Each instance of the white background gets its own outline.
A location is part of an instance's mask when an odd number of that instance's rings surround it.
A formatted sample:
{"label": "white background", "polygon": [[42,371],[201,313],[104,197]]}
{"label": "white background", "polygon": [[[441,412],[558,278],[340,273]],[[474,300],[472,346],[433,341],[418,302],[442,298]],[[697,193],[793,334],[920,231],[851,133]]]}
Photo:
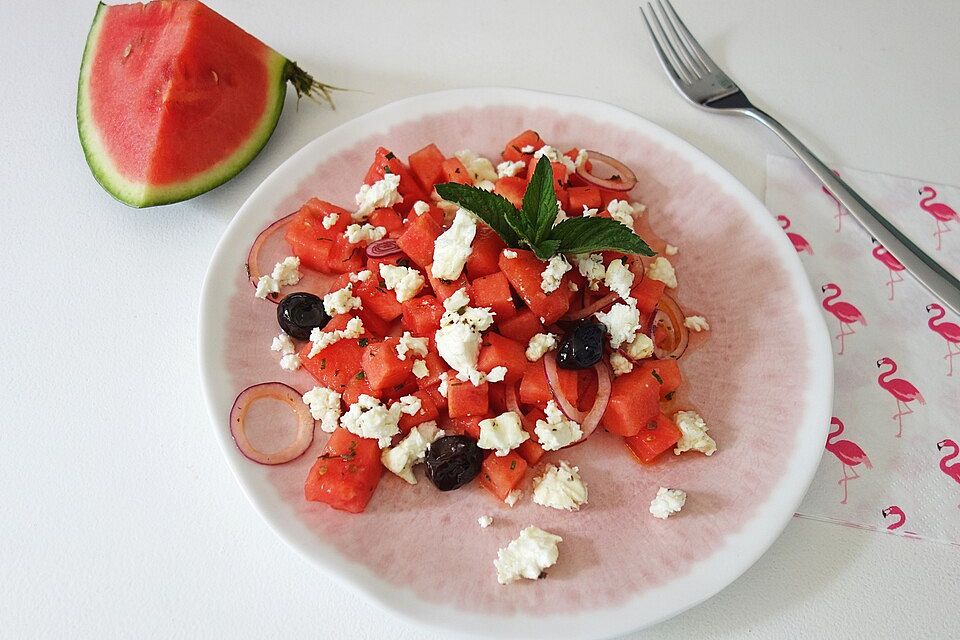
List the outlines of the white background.
{"label": "white background", "polygon": [[[288,156],[317,135],[359,114],[400,97],[456,86],[507,85],[594,97],[631,109],[692,141],[762,197],[766,153],[784,153],[770,134],[751,122],[704,114],[680,102],[657,64],[633,2],[417,2],[280,2],[215,0],[214,7],[328,82],[366,91],[338,95],[337,112],[291,99],[268,148],[236,180],[191,202],[156,210],[134,211],[111,200],[91,178],[78,143],[74,116],[77,70],[95,2],[31,2],[0,3],[0,262],[6,299],[0,314],[0,637],[389,637],[404,640],[437,636],[380,612],[300,559],[266,527],[243,496],[222,458],[207,419],[198,381],[196,333],[198,293],[211,251],[231,217],[253,188]],[[833,163],[960,185],[960,37],[960,4],[949,2],[677,2],[677,9],[715,57],[746,89]],[[735,584],[710,601],[639,637],[773,638],[956,635],[960,558],[957,548],[795,519],[772,549]]]}

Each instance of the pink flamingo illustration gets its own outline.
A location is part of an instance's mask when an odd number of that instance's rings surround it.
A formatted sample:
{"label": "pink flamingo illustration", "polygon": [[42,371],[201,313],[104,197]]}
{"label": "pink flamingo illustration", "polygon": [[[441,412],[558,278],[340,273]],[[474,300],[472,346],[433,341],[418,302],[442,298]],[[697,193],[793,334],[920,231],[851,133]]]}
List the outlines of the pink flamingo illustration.
{"label": "pink flamingo illustration", "polygon": [[889,279],[886,284],[890,287],[890,295],[888,300],[894,300],[894,283],[904,281],[900,273],[905,270],[904,265],[895,257],[887,251],[885,247],[874,239],[873,241],[876,245],[871,252],[873,256],[888,269]]}
{"label": "pink flamingo illustration", "polygon": [[916,399],[921,405],[925,405],[925,400],[916,387],[907,380],[900,378],[890,378],[897,370],[897,363],[888,357],[884,357],[876,362],[879,369],[889,365],[890,370],[882,371],[878,378],[878,384],[895,398],[897,402],[898,412],[891,417],[898,421],[899,429],[895,437],[902,438],[902,417],[913,413],[908,404]]}
{"label": "pink flamingo illustration", "polygon": [[852,323],[860,322],[864,327],[868,324],[859,309],[849,302],[839,301],[834,302],[842,293],[840,287],[832,282],[821,286],[822,293],[830,289],[833,293],[822,300],[822,307],[837,318],[840,326],[840,333],[835,337],[839,339],[840,345],[838,355],[844,354],[844,337],[855,334]]}
{"label": "pink flamingo illustration", "polygon": [[[830,441],[842,434],[844,430],[844,423],[834,416],[830,423],[837,428],[829,433],[825,446],[826,450],[835,455],[842,465],[843,476],[837,483],[842,484],[844,491],[844,497],[839,504],[846,504],[848,496],[847,484],[850,479],[856,479],[860,477],[853,468],[862,464],[868,469],[872,469],[872,464],[866,454],[859,445],[849,440]],[[848,468],[852,475],[847,475]]]}
{"label": "pink flamingo illustration", "polygon": [[781,223],[781,228],[785,230],[788,238],[791,242],[798,253],[805,252],[809,253],[811,256],[814,253],[812,248],[808,241],[802,236],[792,232],[786,231],[791,226],[791,221],[784,215],[778,215],[777,220]]}
{"label": "pink flamingo illustration", "polygon": [[[842,225],[842,219],[846,214],[846,210],[836,197],[828,190],[826,186],[822,186],[820,190],[833,200],[837,209],[837,213],[833,216],[837,221],[837,225],[836,232],[840,232]],[[836,170],[832,172],[838,177],[840,177],[840,173]]]}
{"label": "pink flamingo illustration", "polygon": [[956,211],[946,204],[932,202],[933,199],[937,197],[937,192],[933,187],[926,185],[921,188],[918,192],[919,195],[923,196],[919,203],[921,209],[933,216],[936,222],[937,229],[934,235],[937,239],[937,245],[936,250],[941,250],[942,240],[942,234],[950,231],[947,223],[951,221],[960,221],[960,217]]}
{"label": "pink flamingo illustration", "polygon": [[946,439],[937,443],[938,450],[950,449],[951,451],[943,456],[939,464],[941,471],[958,483],[960,483],[960,461],[953,462],[960,454],[960,447],[953,439]]}
{"label": "pink flamingo illustration", "polygon": [[[944,308],[940,304],[932,303],[925,308],[929,312],[933,310],[937,313],[928,320],[928,327],[943,338],[947,343],[947,354],[943,357],[949,362],[949,368],[947,376],[953,377],[953,357],[960,354],[960,325],[955,323],[942,321],[946,313]],[[952,345],[959,345],[955,352]]]}
{"label": "pink flamingo illustration", "polygon": [[882,510],[881,513],[884,519],[885,519],[892,515],[896,516],[898,519],[887,526],[887,530],[893,531],[902,527],[906,521],[906,516],[903,510],[899,506],[893,505]]}

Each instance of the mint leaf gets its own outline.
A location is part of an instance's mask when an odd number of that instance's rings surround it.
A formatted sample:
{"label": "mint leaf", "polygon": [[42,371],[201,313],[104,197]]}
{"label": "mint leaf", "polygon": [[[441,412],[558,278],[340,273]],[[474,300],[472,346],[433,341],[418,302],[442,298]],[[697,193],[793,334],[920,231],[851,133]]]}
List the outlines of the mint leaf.
{"label": "mint leaf", "polygon": [[511,247],[519,247],[526,237],[521,213],[511,203],[501,196],[478,188],[456,183],[445,183],[436,185],[436,190],[440,197],[472,212],[487,224]]}
{"label": "mint leaf", "polygon": [[523,201],[523,210],[528,226],[529,232],[528,237],[534,247],[538,245],[548,237],[558,214],[557,199],[553,184],[554,180],[553,171],[548,158],[542,155],[537,164],[533,175],[527,186]]}
{"label": "mint leaf", "polygon": [[647,243],[628,227],[612,219],[596,217],[576,217],[564,220],[552,229],[550,238],[559,241],[559,252],[577,254],[608,250],[616,251],[628,254],[638,254],[652,257],[654,253]]}
{"label": "mint leaf", "polygon": [[550,239],[541,241],[539,244],[533,246],[533,250],[537,258],[544,260],[549,260],[559,252],[560,244],[559,240]]}

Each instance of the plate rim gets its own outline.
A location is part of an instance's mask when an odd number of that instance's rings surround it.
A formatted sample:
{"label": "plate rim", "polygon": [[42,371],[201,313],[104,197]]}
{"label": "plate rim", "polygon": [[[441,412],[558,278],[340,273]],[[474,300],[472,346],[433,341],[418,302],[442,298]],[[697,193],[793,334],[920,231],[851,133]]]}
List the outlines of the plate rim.
{"label": "plate rim", "polygon": [[[384,105],[346,121],[314,138],[278,165],[245,200],[227,226],[212,253],[201,288],[198,324],[198,357],[202,390],[211,426],[236,482],[255,510],[278,537],[330,577],[360,593],[383,610],[415,624],[476,634],[514,635],[521,631],[529,637],[607,638],[653,626],[707,600],[739,578],[772,546],[787,526],[813,480],[820,461],[832,411],[834,377],[832,341],[800,259],[762,201],[736,177],[692,143],[636,113],[602,100],[527,89],[504,87],[469,87],[413,95]],[[797,300],[810,341],[809,361],[819,366],[820,376],[811,376],[804,403],[810,418],[798,427],[809,438],[796,449],[790,463],[752,517],[707,559],[694,563],[686,574],[629,598],[609,608],[593,608],[584,613],[554,615],[537,619],[522,615],[479,614],[431,604],[399,586],[387,584],[321,541],[319,553],[315,535],[309,540],[280,521],[280,512],[260,500],[245,475],[220,409],[215,403],[210,372],[217,368],[213,336],[216,316],[210,294],[214,287],[223,285],[220,276],[229,265],[224,263],[247,210],[291,173],[303,180],[303,171],[293,169],[330,139],[351,134],[351,129],[375,129],[469,106],[515,105],[530,108],[545,107],[561,111],[563,106],[575,107],[572,112],[590,117],[586,112],[601,109],[616,117],[611,121],[638,129],[669,148],[740,203],[751,221],[765,227],[772,244],[771,249],[802,298]],[[695,577],[697,569],[709,561],[719,565],[708,576],[709,582],[688,585],[689,598],[680,604],[644,617],[616,615],[637,610],[644,598]],[[737,555],[737,562],[727,563],[716,558],[730,555],[729,547],[745,535],[755,541]],[[780,499],[782,505],[768,514],[771,502]],[[385,123],[379,119],[390,113]]]}

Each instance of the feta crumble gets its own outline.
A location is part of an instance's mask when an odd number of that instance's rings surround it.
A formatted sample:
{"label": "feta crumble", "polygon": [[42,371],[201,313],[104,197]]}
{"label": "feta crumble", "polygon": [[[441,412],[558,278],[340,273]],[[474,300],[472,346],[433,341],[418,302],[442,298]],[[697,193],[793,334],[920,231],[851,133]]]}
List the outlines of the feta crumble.
{"label": "feta crumble", "polygon": [[381,453],[381,461],[386,468],[410,484],[417,484],[417,480],[413,473],[413,467],[423,462],[430,445],[437,439],[444,435],[444,431],[438,429],[435,421],[429,421],[412,428],[408,435],[394,447],[384,449]]}
{"label": "feta crumble", "polygon": [[535,161],[541,157],[546,156],[550,162],[563,164],[567,170],[568,175],[576,172],[577,164],[572,160],[557,149],[549,145],[545,145],[533,153],[533,157]]}
{"label": "feta crumble", "polygon": [[435,334],[435,341],[439,354],[448,365],[457,371],[457,379],[464,381],[469,380],[475,385],[479,385],[486,377],[476,368],[481,342],[481,332],[489,329],[493,322],[495,314],[487,307],[478,308],[469,306],[470,299],[464,286],[443,302],[445,310],[440,321],[441,327]]}
{"label": "feta crumble", "polygon": [[330,317],[341,314],[345,314],[354,309],[362,309],[362,301],[353,295],[352,290],[352,285],[348,284],[347,286],[327,294],[323,298],[323,305],[326,312]]}
{"label": "feta crumble", "polygon": [[537,504],[560,510],[577,511],[583,505],[587,503],[588,493],[586,484],[581,480],[578,467],[572,467],[565,461],[560,461],[559,466],[548,465],[541,476],[534,478],[533,501]]}
{"label": "feta crumble", "polygon": [[680,511],[684,505],[687,496],[684,491],[677,489],[671,489],[660,487],[655,498],[651,501],[649,509],[650,512],[655,518],[666,519],[671,515]]}
{"label": "feta crumble", "polygon": [[499,176],[497,171],[490,160],[482,156],[477,155],[467,148],[454,154],[463,164],[467,169],[475,183],[482,181],[496,181]]}
{"label": "feta crumble", "polygon": [[632,371],[634,367],[632,362],[618,352],[613,352],[610,356],[610,362],[614,375],[617,376],[623,375]]}
{"label": "feta crumble", "polygon": [[359,222],[365,221],[372,211],[378,208],[388,208],[403,201],[402,197],[398,191],[400,180],[399,174],[389,173],[372,185],[363,184],[354,198],[358,208],[352,216],[353,220]]}
{"label": "feta crumble", "polygon": [[309,406],[310,412],[314,420],[320,421],[321,429],[325,432],[332,433],[337,427],[341,412],[341,394],[327,388],[316,386],[302,395],[303,402]]}
{"label": "feta crumble", "polygon": [[599,209],[595,208],[591,208],[587,205],[583,205],[582,217],[594,217],[598,215]]}
{"label": "feta crumble", "polygon": [[504,366],[496,366],[491,369],[492,370],[483,377],[488,382],[502,382],[507,374],[509,370]]}
{"label": "feta crumble", "polygon": [[382,239],[386,234],[386,228],[381,226],[374,226],[365,222],[364,224],[352,224],[347,227],[343,235],[352,244],[358,244],[362,242],[373,242]]}
{"label": "feta crumble", "polygon": [[487,180],[481,180],[476,182],[474,186],[485,191],[493,192],[496,186],[494,182]]}
{"label": "feta crumble", "polygon": [[493,518],[488,515],[483,515],[478,518],[477,521],[480,527],[484,529],[490,526],[493,522]]}
{"label": "feta crumble", "polygon": [[421,379],[429,375],[429,371],[425,360],[417,359],[413,365],[412,372],[417,379]]}
{"label": "feta crumble", "polygon": [[334,212],[329,214],[325,215],[322,220],[322,224],[323,228],[328,230],[334,226],[339,220],[339,214]]}
{"label": "feta crumble", "polygon": [[710,457],[717,449],[716,442],[707,434],[708,428],[703,419],[699,414],[693,411],[679,411],[673,415],[673,420],[681,432],[681,437],[674,451],[676,455],[689,451],[698,451]]}
{"label": "feta crumble", "polygon": [[557,545],[563,541],[561,537],[547,532],[535,526],[528,526],[520,532],[519,537],[510,542],[506,547],[498,550],[498,556],[494,563],[496,569],[498,582],[505,585],[522,578],[534,580],[539,578],[544,570],[554,565],[558,561],[559,551]]}
{"label": "feta crumble", "polygon": [[270,294],[279,292],[280,288],[278,282],[269,275],[262,275],[258,278],[255,294],[256,298],[265,299]]}
{"label": "feta crumble", "polygon": [[634,360],[641,360],[650,357],[654,351],[654,342],[647,334],[637,332],[631,341],[626,342],[626,352],[629,357]]}
{"label": "feta crumble", "polygon": [[412,208],[413,212],[418,216],[424,215],[429,212],[430,206],[428,203],[421,200],[416,201]]}
{"label": "feta crumble", "polygon": [[580,254],[574,256],[574,261],[577,265],[579,273],[588,280],[590,291],[598,291],[600,283],[604,281],[605,277],[606,269],[603,263],[603,256],[597,252],[592,254]]}
{"label": "feta crumble", "polygon": [[376,398],[362,393],[358,399],[340,419],[341,426],[358,436],[377,440],[379,447],[383,449],[389,446],[392,439],[399,431],[398,422],[401,416],[402,405],[398,403],[392,404],[389,408],[385,406]]}
{"label": "feta crumble", "polygon": [[281,332],[277,337],[273,338],[270,350],[279,352],[283,355],[293,354],[296,351],[295,346],[291,338],[285,333]]}
{"label": "feta crumble", "polygon": [[634,273],[625,265],[623,261],[618,259],[612,261],[606,269],[604,280],[604,284],[612,291],[617,293],[621,298],[625,300],[630,297],[631,290],[634,280]]}
{"label": "feta crumble", "polygon": [[476,234],[476,221],[465,209],[458,209],[452,225],[436,239],[433,254],[432,274],[434,278],[445,280],[455,280],[460,276],[466,261],[473,251],[471,246]]}
{"label": "feta crumble", "polygon": [[[417,356],[426,357],[428,349],[428,339],[424,337],[413,337],[409,331],[405,331],[399,339],[396,349],[398,359],[402,361],[406,360],[406,354],[409,352]],[[425,362],[421,360],[417,362],[423,362],[425,368]]]}
{"label": "feta crumble", "polygon": [[663,282],[669,288],[676,288],[678,283],[673,266],[665,257],[657,257],[647,266],[646,275],[651,278]]}
{"label": "feta crumble", "polygon": [[449,381],[447,372],[442,372],[439,377],[440,383],[438,386],[438,392],[442,397],[446,398],[448,394],[448,383]]}
{"label": "feta crumble", "polygon": [[521,146],[520,152],[524,154],[528,154],[532,153],[536,150],[535,149],[533,145],[526,145],[522,147]]}
{"label": "feta crumble", "polygon": [[397,301],[402,303],[415,297],[425,284],[425,280],[418,270],[410,267],[398,266],[382,263],[379,267],[379,272],[384,281],[386,288],[395,291]]}
{"label": "feta crumble", "polygon": [[524,170],[526,166],[525,162],[521,161],[505,161],[498,164],[496,168],[498,178],[509,177],[515,177],[520,172]]}
{"label": "feta crumble", "polygon": [[508,259],[514,259],[518,257],[518,255],[516,251],[508,249],[507,249],[503,251],[503,255]]}
{"label": "feta crumble", "polygon": [[635,211],[633,206],[629,202],[615,199],[610,201],[607,206],[607,210],[610,214],[611,218],[627,226],[632,230],[634,227],[634,222],[633,215]]}
{"label": "feta crumble", "polygon": [[689,316],[684,319],[684,326],[693,331],[698,332],[711,329],[710,326],[705,317],[697,315],[693,316]]}
{"label": "feta crumble", "polygon": [[294,285],[300,281],[301,275],[299,270],[300,262],[300,258],[293,256],[288,256],[281,261],[275,264],[273,271],[270,275],[262,275],[258,279],[255,296],[264,300],[270,294],[275,293],[279,293],[281,286]]}
{"label": "feta crumble", "polygon": [[496,417],[479,421],[480,436],[477,444],[479,448],[495,451],[496,456],[501,457],[506,456],[511,450],[516,448],[531,436],[522,428],[520,416],[513,411],[503,413]]}
{"label": "feta crumble", "polygon": [[523,494],[523,491],[519,489],[514,489],[508,493],[503,502],[510,507],[512,507],[519,501]]}
{"label": "feta crumble", "polygon": [[546,420],[537,420],[534,431],[542,448],[546,451],[557,450],[579,440],[583,435],[580,426],[577,422],[568,419],[557,406],[554,400],[549,400],[545,409]]}
{"label": "feta crumble", "polygon": [[301,360],[299,354],[294,353],[292,354],[284,354],[281,358],[279,362],[281,369],[289,371],[297,371],[301,366]]}
{"label": "feta crumble", "polygon": [[422,408],[422,401],[417,395],[406,395],[399,398],[399,403],[401,407],[401,413],[412,416],[420,412]]}
{"label": "feta crumble", "polygon": [[677,254],[679,250],[676,246],[667,243],[665,247],[665,254],[668,256],[673,256]]}
{"label": "feta crumble", "polygon": [[565,273],[569,271],[572,267],[564,258],[562,255],[556,255],[551,258],[541,275],[542,280],[541,285],[541,290],[548,294],[558,289]]}
{"label": "feta crumble", "polygon": [[536,333],[530,340],[526,349],[526,357],[529,361],[533,362],[538,360],[549,351],[557,348],[557,336],[551,333]]}
{"label": "feta crumble", "polygon": [[636,300],[628,297],[626,304],[620,303],[614,304],[608,312],[598,312],[594,315],[606,328],[610,336],[610,344],[612,348],[617,349],[624,343],[633,340],[640,325],[640,319],[639,312],[636,306]]}
{"label": "feta crumble", "polygon": [[313,359],[320,351],[342,339],[356,339],[365,332],[362,322],[359,318],[351,318],[348,322],[344,330],[324,331],[317,327],[311,329],[310,340],[312,343],[311,349],[307,357]]}

